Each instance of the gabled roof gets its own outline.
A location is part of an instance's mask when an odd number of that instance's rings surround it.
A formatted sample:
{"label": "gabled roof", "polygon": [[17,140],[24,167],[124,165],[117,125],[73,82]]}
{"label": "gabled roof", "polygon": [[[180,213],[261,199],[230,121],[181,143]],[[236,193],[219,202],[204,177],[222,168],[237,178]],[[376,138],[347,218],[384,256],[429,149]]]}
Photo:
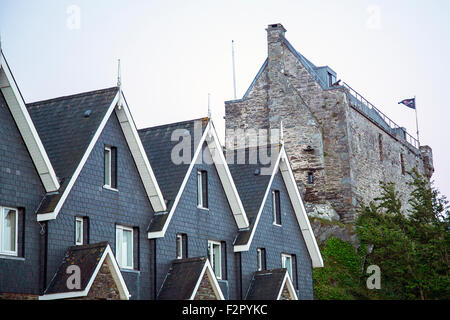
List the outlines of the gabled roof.
{"label": "gabled roof", "polygon": [[47,194],[43,200],[38,210],[38,220],[42,221],[56,218],[90,154],[111,115],[115,111],[125,137],[136,164],[150,201],[155,211],[164,211],[166,207],[155,178],[138,136],[136,128],[125,99],[117,86],[105,89],[82,93],[28,104],[27,107],[58,177],[62,183],[58,192]]}
{"label": "gabled roof", "polygon": [[[109,245],[106,241],[101,243],[78,246],[73,246],[68,249],[62,262],[52,280],[44,295],[39,297],[40,300],[48,300],[74,298],[87,296],[96,277],[104,262],[106,263],[118,289],[121,299],[129,299],[130,295],[115,258]],[[74,272],[67,272],[70,266],[75,266],[79,267],[80,273],[80,289],[68,289],[67,282]]]}
{"label": "gabled roof", "polygon": [[287,269],[283,268],[284,269],[279,269],[267,270],[255,272],[252,279],[245,300],[279,300],[284,289],[286,286],[289,293],[293,300],[297,300],[298,298],[291,280],[288,274]]}
{"label": "gabled roof", "polygon": [[[281,145],[277,158],[274,164],[271,168],[271,172],[269,181],[266,185],[261,199],[262,190],[264,186],[263,182],[267,181],[267,177],[262,177],[251,175],[251,171],[244,168],[249,164],[241,165],[237,164],[233,166],[231,171],[235,180],[238,189],[242,194],[242,199],[246,199],[243,204],[248,208],[251,223],[249,229],[239,231],[234,243],[234,251],[237,252],[249,250],[255,233],[275,175],[280,171],[293,207],[298,224],[306,244],[309,254],[311,258],[313,267],[323,267],[323,261],[301,197],[294,177],[292,171],[287,154],[283,145]],[[263,199],[258,203],[252,203],[258,200]],[[254,192],[251,188],[255,188]],[[275,149],[271,148],[272,152]]]}
{"label": "gabled roof", "polygon": [[[212,156],[212,159],[221,181],[238,228],[248,228],[248,220],[227,164],[215,129],[211,121],[207,117],[195,120],[188,121],[157,127],[138,130],[145,149],[150,160],[155,167],[156,175],[159,183],[162,187],[163,193],[168,202],[168,210],[167,212],[154,215],[148,229],[148,238],[154,238],[163,237],[166,231],[192,171],[199,158],[204,144],[206,142]],[[178,133],[185,131],[187,138],[191,139],[191,157],[189,157],[189,163],[175,164],[172,158],[172,152],[175,146],[180,143],[179,136],[175,137],[176,142],[171,140],[172,134],[176,129],[182,129]]]}
{"label": "gabled roof", "polygon": [[208,259],[205,257],[195,257],[186,259],[174,260],[158,294],[158,300],[193,300],[199,288],[200,283],[204,277],[207,276],[214,291],[219,300],[224,300],[224,297],[210,264]]}
{"label": "gabled roof", "polygon": [[46,192],[52,192],[57,191],[60,187],[55,171],[51,163],[48,155],[44,147],[36,129],[27,110],[22,96],[4,56],[0,49],[0,89],[4,97],[14,119],[39,175]]}

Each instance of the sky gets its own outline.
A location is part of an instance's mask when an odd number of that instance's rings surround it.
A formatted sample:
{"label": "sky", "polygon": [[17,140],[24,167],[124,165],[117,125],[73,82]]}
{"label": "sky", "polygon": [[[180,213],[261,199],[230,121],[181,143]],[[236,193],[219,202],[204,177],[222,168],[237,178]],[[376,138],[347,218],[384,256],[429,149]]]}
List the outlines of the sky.
{"label": "sky", "polygon": [[421,145],[428,145],[433,149],[435,186],[444,194],[450,196],[450,132],[449,128],[450,110],[447,100],[449,91],[446,80],[450,78],[450,1],[446,0],[370,0],[294,0],[187,1],[117,0],[38,0],[0,0],[0,29],[2,48],[26,102],[30,102],[115,86],[117,82],[117,60],[121,59],[122,87],[136,124],[140,128],[207,116],[209,92],[213,120],[224,143],[224,101],[234,99],[233,88],[231,42],[235,42],[235,56],[237,99],[242,97],[267,56],[266,28],[268,24],[281,23],[287,29],[286,37],[294,47],[317,66],[327,65],[337,72],[337,78],[343,80],[394,121],[415,137],[416,127],[414,111],[397,103],[402,99],[416,97]]}

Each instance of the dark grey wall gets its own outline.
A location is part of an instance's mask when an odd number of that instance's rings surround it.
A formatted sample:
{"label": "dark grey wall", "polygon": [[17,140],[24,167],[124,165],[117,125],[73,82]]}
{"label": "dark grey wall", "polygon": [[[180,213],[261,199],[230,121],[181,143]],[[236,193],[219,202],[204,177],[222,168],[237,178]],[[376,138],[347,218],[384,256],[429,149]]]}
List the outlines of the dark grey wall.
{"label": "dark grey wall", "polygon": [[299,299],[313,299],[312,266],[311,260],[291,203],[282,177],[280,171],[274,177],[270,190],[279,190],[282,215],[281,219],[282,223],[281,227],[273,225],[272,201],[271,192],[267,198],[252,242],[249,251],[242,253],[243,298],[245,298],[253,274],[257,269],[257,248],[265,248],[266,254],[267,269],[276,269],[282,267],[281,254],[296,254]]}
{"label": "dark grey wall", "polygon": [[18,208],[23,208],[23,213],[25,217],[25,232],[23,232],[21,220],[19,215],[19,247],[24,239],[24,249],[20,258],[12,258],[5,256],[0,256],[0,294],[9,292],[18,293],[39,294],[39,255],[40,227],[36,219],[35,211],[45,193],[43,186],[27,149],[2,94],[0,92],[0,206],[6,206]]}
{"label": "dark grey wall", "polygon": [[[133,299],[150,299],[150,286],[149,259],[150,249],[146,231],[152,216],[153,211],[117,118],[113,112],[100,136],[63,207],[56,220],[49,221],[48,269],[47,283],[51,280],[61,262],[68,247],[74,245],[74,230],[75,216],[88,216],[90,228],[90,243],[108,241],[115,254],[115,225],[119,224],[139,229],[139,270],[127,271],[122,271],[125,280]],[[117,179],[118,191],[114,191],[103,188],[104,180],[104,145],[111,145],[117,147],[118,160],[117,169]],[[134,245],[138,245],[135,240]]]}
{"label": "dark grey wall", "polygon": [[[157,285],[158,291],[161,286],[166,276],[172,262],[176,257],[176,233],[187,233],[188,241],[188,253],[189,257],[207,256],[207,240],[226,241],[227,263],[227,275],[230,299],[237,299],[237,291],[236,266],[235,255],[233,251],[232,243],[238,230],[227,199],[225,193],[214,165],[207,161],[204,161],[194,166],[183,193],[178,204],[164,238],[157,239]],[[197,170],[207,170],[208,174],[208,193],[209,211],[197,208]],[[208,149],[205,154],[210,154]]]}

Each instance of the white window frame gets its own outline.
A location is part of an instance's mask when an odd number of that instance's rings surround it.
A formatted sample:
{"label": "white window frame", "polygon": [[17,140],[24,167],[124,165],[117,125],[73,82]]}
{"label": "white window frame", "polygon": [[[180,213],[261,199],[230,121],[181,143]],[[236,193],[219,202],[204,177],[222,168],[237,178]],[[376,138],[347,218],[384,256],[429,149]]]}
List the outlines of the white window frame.
{"label": "white window frame", "polygon": [[[121,269],[134,269],[134,232],[133,228],[120,225],[116,225],[116,259]],[[119,250],[121,250],[123,241],[123,231],[131,231],[131,265],[125,265],[123,264],[124,256],[122,251],[120,251],[120,258],[119,255]],[[121,235],[119,240],[118,233],[120,231]]]}
{"label": "white window frame", "polygon": [[[290,254],[286,254],[282,253],[281,255],[282,261],[282,268],[286,268],[291,279],[293,282],[293,273],[292,275],[293,269],[293,256]],[[290,268],[287,268],[286,266],[286,262],[288,258],[290,262]]]}
{"label": "white window frame", "polygon": [[280,196],[280,223],[281,221],[281,215],[282,217],[281,210],[281,195],[279,190],[272,190],[272,202],[273,220],[273,225],[281,227],[283,225],[277,223],[277,215],[276,198],[277,191]]}
{"label": "white window frame", "polygon": [[[0,213],[0,255],[18,256],[18,215],[19,211],[17,208],[7,207],[0,207],[1,212]],[[3,223],[4,221],[4,214],[5,210],[11,210],[15,211],[15,231],[14,229],[15,234],[14,245],[15,249],[14,251],[6,250],[3,249],[3,239],[4,227],[5,227]]]}
{"label": "white window frame", "polygon": [[[112,189],[111,183],[112,181],[112,167],[111,163],[112,157],[112,152],[111,147],[105,146],[104,151],[104,187]],[[108,177],[106,175],[106,158],[107,154],[109,159]]]}
{"label": "white window frame", "polygon": [[[217,279],[221,280],[222,278],[222,246],[221,242],[218,241],[208,240],[209,261]],[[219,274],[216,274],[215,271],[215,263],[213,254],[214,250],[214,245],[218,245],[219,247]]]}
{"label": "white window frame", "polygon": [[[83,245],[84,243],[84,219],[81,217],[76,217],[75,222],[75,245]],[[77,223],[81,223],[81,231],[80,236],[81,242],[77,241],[78,237],[77,236],[77,232],[78,228],[77,227]]]}
{"label": "white window frame", "polygon": [[202,177],[202,173],[199,169],[197,172],[197,205],[199,208],[203,208],[203,188]]}
{"label": "white window frame", "polygon": [[257,271],[262,271],[263,269],[263,258],[262,253],[264,249],[262,248],[257,248],[257,263],[258,263],[257,267]]}
{"label": "white window frame", "polygon": [[[177,250],[176,255],[176,259],[182,259],[183,257],[183,235],[180,233],[176,235],[176,246]],[[179,252],[178,250],[179,248]]]}

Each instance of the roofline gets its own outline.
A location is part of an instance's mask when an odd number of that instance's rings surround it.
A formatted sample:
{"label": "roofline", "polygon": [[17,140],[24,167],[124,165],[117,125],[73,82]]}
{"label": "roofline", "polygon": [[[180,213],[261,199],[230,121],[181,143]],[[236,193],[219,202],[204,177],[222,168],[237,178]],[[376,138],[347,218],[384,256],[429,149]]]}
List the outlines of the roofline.
{"label": "roofline", "polygon": [[38,173],[46,192],[52,192],[57,191],[60,187],[58,179],[40,138],[26,107],[26,105],[12,73],[2,52],[0,50],[0,89],[3,95],[23,139],[29,153]]}
{"label": "roofline", "polygon": [[270,179],[264,196],[249,238],[246,244],[242,245],[235,245],[233,248],[234,252],[240,252],[249,250],[255,233],[271,187],[275,174],[280,170],[292,205],[303,237],[311,259],[313,268],[319,267],[323,267],[323,260],[305,209],[294,177],[290,166],[288,157],[284,147],[284,145],[282,145]]}
{"label": "roofline", "polygon": [[205,263],[196,284],[190,297],[189,300],[194,300],[196,294],[200,285],[202,279],[203,279],[205,273],[206,271],[208,275],[211,280],[214,293],[218,296],[219,300],[225,300],[224,296],[221,289],[216,277],[209,262],[209,259],[206,259]]}
{"label": "roofline", "polygon": [[139,132],[143,132],[148,130],[157,129],[163,127],[175,126],[186,123],[198,121],[207,120],[205,119],[211,120],[207,117],[203,117],[201,118],[200,118],[189,120],[182,121],[170,123],[168,124],[163,124],[155,126],[138,129]]}
{"label": "roofline", "polygon": [[46,294],[39,296],[39,300],[45,300],[66,299],[71,298],[82,297],[87,296],[98,273],[106,258],[108,257],[107,264],[109,261],[110,270],[114,279],[118,285],[119,293],[122,299],[127,300],[131,297],[116,260],[108,243],[106,249],[103,253],[102,256],[97,264],[96,268],[91,276],[87,285],[85,289],[81,291],[76,291],[60,293],[50,294]]}
{"label": "roofline", "polygon": [[167,209],[164,199],[145,152],[133,121],[127,104],[123,96],[122,91],[118,90],[87,148],[83,156],[62,195],[53,212],[37,214],[37,222],[57,219],[56,218],[85,164],[112,114],[115,110],[122,130],[135,162],[140,176],[151,204],[155,212],[164,211]]}
{"label": "roofline", "polygon": [[118,90],[119,89],[116,85],[115,87],[111,87],[107,88],[88,91],[75,94],[68,95],[47,99],[36,101],[29,103],[27,103],[27,107],[30,107],[38,105],[51,103],[56,101],[63,100],[71,98],[80,97],[88,95],[91,95],[95,93],[103,93],[114,89]]}
{"label": "roofline", "polygon": [[298,300],[298,295],[297,297],[296,291],[291,280],[289,275],[288,274],[287,269],[285,272],[285,275],[282,283],[280,287],[280,290],[277,296],[277,299],[275,300],[280,300],[281,295],[283,291],[284,286],[286,283],[289,292],[294,298],[294,300]]}
{"label": "roofline", "polygon": [[[206,128],[203,133],[181,185],[176,196],[173,204],[166,220],[164,223],[162,230],[156,231],[148,232],[148,238],[151,239],[164,237],[168,227],[182,195],[192,171],[202,150],[204,142],[207,141],[207,145],[210,150],[217,171],[231,208],[237,225],[239,229],[248,227],[249,225],[248,219],[230,172],[224,156],[222,148],[219,142],[217,134],[211,120],[209,121]],[[230,197],[235,197],[235,198],[230,201]],[[229,188],[225,187],[228,182]],[[237,207],[232,204],[237,203]],[[220,167],[219,165],[224,165]]]}

